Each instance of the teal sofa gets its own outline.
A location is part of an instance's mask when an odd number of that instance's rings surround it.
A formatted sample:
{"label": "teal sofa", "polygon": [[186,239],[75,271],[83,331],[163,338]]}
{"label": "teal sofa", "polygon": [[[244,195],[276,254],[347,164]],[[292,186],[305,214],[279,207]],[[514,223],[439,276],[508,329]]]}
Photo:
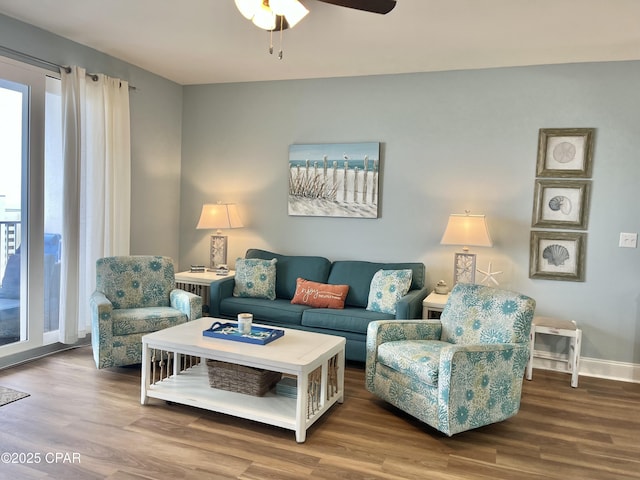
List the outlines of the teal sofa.
{"label": "teal sofa", "polygon": [[[255,323],[342,336],[346,339],[346,359],[361,362],[366,360],[366,336],[369,323],[375,320],[408,319],[422,318],[422,302],[428,293],[425,284],[425,265],[419,262],[397,263],[381,263],[351,260],[333,262],[326,258],[317,256],[284,255],[258,249],[249,249],[244,258],[251,259],[276,260],[276,299],[233,297],[235,281],[232,277],[212,282],[210,288],[210,313],[213,317],[236,320],[238,313],[253,313]],[[366,310],[371,282],[376,272],[381,269],[386,270],[411,269],[413,273],[409,292],[397,302],[395,315]],[[335,285],[350,285],[343,309],[319,308],[290,303],[296,292],[296,283],[298,278]]]}

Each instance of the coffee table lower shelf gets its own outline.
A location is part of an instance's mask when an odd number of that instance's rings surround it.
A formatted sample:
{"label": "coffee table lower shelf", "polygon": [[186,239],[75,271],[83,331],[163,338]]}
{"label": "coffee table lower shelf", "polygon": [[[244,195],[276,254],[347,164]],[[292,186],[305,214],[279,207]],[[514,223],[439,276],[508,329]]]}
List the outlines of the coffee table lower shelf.
{"label": "coffee table lower shelf", "polygon": [[172,366],[166,368],[166,374],[161,374],[157,380],[149,364],[155,360],[145,346],[143,350],[143,364],[148,361],[147,368],[143,368],[141,403],[146,405],[151,398],[187,405],[251,420],[295,431],[297,443],[303,443],[306,439],[306,430],[334,404],[344,402],[343,383],[344,354],[343,350],[321,363],[312,374],[307,372],[298,374],[297,379],[298,388],[296,398],[279,395],[272,390],[260,397],[213,388],[209,384],[208,369],[205,358],[196,358],[196,363],[191,366],[181,367],[183,361],[186,357],[182,354],[164,351],[161,355],[170,357],[165,363]]}
{"label": "coffee table lower shelf", "polygon": [[261,397],[259,397],[209,387],[208,371],[204,361],[198,364],[159,382],[150,385],[146,393],[147,397],[173,402],[240,417],[296,431],[296,417],[297,399],[278,395],[273,390]]}

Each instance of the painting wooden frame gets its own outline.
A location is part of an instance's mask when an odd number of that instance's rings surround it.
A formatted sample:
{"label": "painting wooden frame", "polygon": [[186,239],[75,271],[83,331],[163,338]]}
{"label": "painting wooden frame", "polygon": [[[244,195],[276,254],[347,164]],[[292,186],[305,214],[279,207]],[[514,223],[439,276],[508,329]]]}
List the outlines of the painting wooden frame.
{"label": "painting wooden frame", "polygon": [[530,239],[530,268],[529,277],[535,279],[574,281],[583,282],[585,278],[585,262],[587,233],[582,232],[532,231]]}
{"label": "painting wooden frame", "polygon": [[539,130],[537,169],[537,177],[579,178],[590,178],[592,174],[593,148],[595,133],[595,128],[575,128],[559,129],[550,128]]}
{"label": "painting wooden frame", "polygon": [[289,179],[288,214],[292,216],[314,216],[360,218],[379,218],[380,168],[380,142],[367,142],[365,143],[333,144],[294,144],[289,146],[289,166],[288,173]]}
{"label": "painting wooden frame", "polygon": [[588,221],[591,180],[557,180],[537,179],[535,183],[534,196],[534,203],[532,219],[532,226],[542,228],[565,228],[583,230],[587,229]]}

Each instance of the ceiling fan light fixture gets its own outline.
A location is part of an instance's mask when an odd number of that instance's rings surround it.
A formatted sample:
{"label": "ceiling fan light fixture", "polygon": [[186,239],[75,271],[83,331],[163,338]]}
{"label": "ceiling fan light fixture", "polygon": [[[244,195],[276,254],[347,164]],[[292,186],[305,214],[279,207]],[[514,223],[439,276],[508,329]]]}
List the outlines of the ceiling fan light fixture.
{"label": "ceiling fan light fixture", "polygon": [[294,27],[300,21],[309,13],[309,10],[297,0],[269,0],[269,5],[270,7],[276,15],[281,15],[285,17],[290,28]]}
{"label": "ceiling fan light fixture", "polygon": [[262,4],[262,0],[235,0],[235,4],[237,8],[244,17],[249,20],[252,20],[254,16],[256,11],[260,8]]}
{"label": "ceiling fan light fixture", "polygon": [[268,2],[262,2],[260,6],[256,11],[251,21],[258,27],[265,30],[274,30],[276,27],[276,16],[274,12],[270,9]]}

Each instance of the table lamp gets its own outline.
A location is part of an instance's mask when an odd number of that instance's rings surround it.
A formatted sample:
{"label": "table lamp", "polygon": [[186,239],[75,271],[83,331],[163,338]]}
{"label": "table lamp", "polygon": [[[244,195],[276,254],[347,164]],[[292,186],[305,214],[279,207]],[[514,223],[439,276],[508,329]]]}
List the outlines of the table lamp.
{"label": "table lamp", "polygon": [[443,245],[463,245],[463,253],[455,253],[454,264],[454,285],[458,283],[475,283],[476,258],[476,254],[469,253],[469,246],[475,246],[492,247],[492,242],[489,233],[484,215],[470,215],[469,210],[464,214],[450,214],[448,223],[440,243]]}
{"label": "table lamp", "polygon": [[228,237],[222,234],[222,229],[238,228],[243,227],[235,204],[216,203],[218,204],[203,204],[201,214],[196,229],[217,229],[216,234],[211,234],[210,253],[210,268],[214,269],[217,265],[227,265],[227,257]]}

